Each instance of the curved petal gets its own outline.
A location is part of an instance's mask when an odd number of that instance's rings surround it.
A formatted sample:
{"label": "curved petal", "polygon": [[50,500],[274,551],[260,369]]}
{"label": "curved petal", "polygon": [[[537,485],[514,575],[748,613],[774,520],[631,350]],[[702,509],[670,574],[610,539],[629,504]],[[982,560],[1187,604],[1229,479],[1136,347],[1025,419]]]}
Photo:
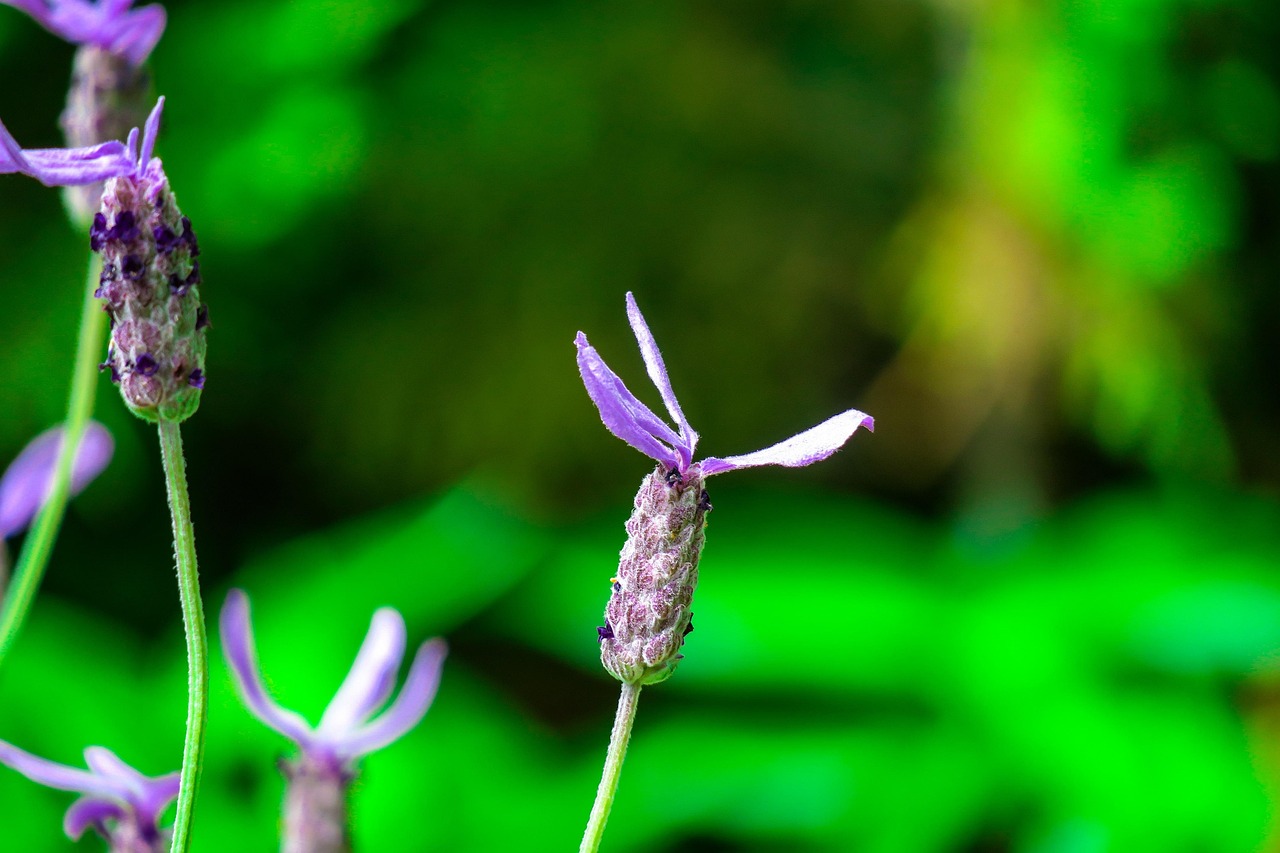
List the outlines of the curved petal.
{"label": "curved petal", "polygon": [[680,455],[668,445],[680,444],[679,436],[631,393],[589,344],[584,334],[580,331],[574,341],[578,349],[577,361],[586,390],[597,408],[604,424],[610,432],[644,454],[670,467],[679,467]]}
{"label": "curved petal", "polygon": [[22,173],[35,178],[47,186],[71,186],[95,183],[117,176],[131,173],[134,167],[125,146],[116,140],[89,147],[62,149],[23,149],[0,123],[0,173]]}
{"label": "curved petal", "polygon": [[125,817],[127,813],[126,807],[121,804],[91,796],[86,796],[78,799],[69,807],[64,817],[63,827],[66,835],[74,841],[79,839],[87,828],[91,827],[105,835],[106,831],[105,821],[110,819],[119,820]]}
{"label": "curved petal", "polygon": [[764,449],[747,454],[722,458],[709,457],[700,463],[702,474],[706,476],[740,468],[764,465],[777,465],[789,467],[805,466],[826,458],[838,450],[860,426],[874,431],[874,419],[860,411],[849,410],[827,420],[820,424],[788,439]]}
{"label": "curved petal", "polygon": [[637,341],[649,376],[659,392],[668,411],[679,428],[682,441],[676,447],[683,457],[683,469],[688,467],[691,463],[698,436],[689,424],[682,411],[672,388],[664,362],[655,340],[631,292],[627,292],[626,299],[628,318]]}
{"label": "curved petal", "polygon": [[402,616],[393,608],[381,608],[373,615],[368,633],[346,678],[325,712],[317,729],[317,734],[326,739],[342,734],[365,722],[388,698],[393,688],[405,648],[405,626]]}
{"label": "curved petal", "polygon": [[301,745],[311,742],[312,734],[307,722],[297,713],[280,707],[267,694],[260,675],[250,620],[249,600],[242,590],[234,589],[229,592],[220,616],[220,629],[222,646],[238,689],[249,710],[265,724]]}
{"label": "curved petal", "polygon": [[146,777],[124,762],[109,749],[99,746],[90,746],[85,749],[84,753],[87,764],[91,771],[104,777],[118,780],[132,787],[139,786],[147,781]]}
{"label": "curved petal", "polygon": [[166,25],[166,14],[164,8],[157,3],[127,13],[109,32],[106,44],[100,45],[109,51],[125,58],[136,67],[144,64],[161,37]]}
{"label": "curved petal", "polygon": [[[0,478],[0,538],[6,538],[26,529],[47,498],[61,446],[64,430],[62,426],[56,426],[41,433],[24,448]],[[76,453],[71,476],[70,494],[79,494],[105,467],[113,454],[113,440],[105,427],[91,420],[86,426]]]}
{"label": "curved petal", "polygon": [[358,729],[334,745],[336,753],[345,761],[350,761],[379,749],[401,737],[418,724],[431,705],[438,686],[443,662],[448,650],[444,640],[436,639],[422,644],[416,654],[404,686],[390,707],[374,721]]}
{"label": "curved petal", "polygon": [[165,97],[161,96],[145,122],[142,142],[137,164],[137,174],[141,174],[152,158],[165,102]]}
{"label": "curved petal", "polygon": [[56,789],[72,791],[125,801],[128,793],[127,787],[118,781],[102,777],[94,773],[43,759],[26,752],[4,741],[0,741],[0,762],[39,784]]}

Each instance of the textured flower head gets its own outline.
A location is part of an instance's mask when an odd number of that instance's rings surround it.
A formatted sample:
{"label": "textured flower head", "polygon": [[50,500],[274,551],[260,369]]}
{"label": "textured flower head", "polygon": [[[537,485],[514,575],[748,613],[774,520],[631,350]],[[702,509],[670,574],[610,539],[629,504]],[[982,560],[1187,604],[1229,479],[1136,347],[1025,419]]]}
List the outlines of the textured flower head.
{"label": "textured flower head", "polygon": [[113,844],[113,849],[167,850],[166,832],[159,828],[158,821],[167,804],[177,796],[179,789],[179,772],[148,778],[127,765],[108,749],[95,746],[84,750],[88,771],[63,765],[34,756],[4,741],[0,741],[0,762],[39,784],[56,789],[80,792],[82,796],[71,805],[64,818],[64,830],[71,839],[77,839],[91,827]]}
{"label": "textured flower head", "polygon": [[162,35],[166,21],[165,9],[156,3],[133,10],[131,0],[0,0],[4,4],[23,10],[49,31],[71,43],[82,46],[94,46],[123,57],[136,66],[144,63]]}
{"label": "textured flower head", "polygon": [[96,183],[118,176],[132,173],[136,168],[136,158],[132,157],[124,144],[118,141],[110,141],[88,147],[49,149],[22,149],[0,122],[0,174],[19,173],[34,177],[46,186],[77,186]]}
{"label": "textured flower head", "polygon": [[[698,437],[687,421],[672,388],[660,351],[631,293],[627,293],[626,300],[629,319],[648,372],[676,426],[672,428],[632,394],[588,342],[581,330],[576,338],[578,364],[585,387],[610,432],[636,449],[684,477],[694,465],[693,456]],[[708,456],[697,465],[703,477],[739,468],[766,465],[800,467],[825,459],[839,449],[859,427],[874,430],[874,419],[860,411],[848,410],[782,442],[752,453],[721,458]]]}
{"label": "textured flower head", "polygon": [[[15,535],[27,527],[43,505],[49,493],[64,434],[63,427],[57,426],[43,432],[30,442],[13,461],[0,478],[0,541]],[[113,441],[107,429],[99,423],[90,421],[86,426],[76,453],[71,475],[70,490],[73,495],[84,489],[107,465],[113,453]]]}
{"label": "textured flower head", "polygon": [[220,615],[222,646],[241,696],[252,713],[269,726],[297,743],[310,763],[327,766],[334,773],[348,773],[359,758],[388,745],[415,727],[429,709],[437,689],[446,647],[442,639],[430,640],[419,647],[401,692],[380,716],[371,719],[391,696],[405,648],[405,624],[398,611],[382,607],[374,615],[366,637],[347,676],[316,727],[311,727],[301,715],[280,707],[267,695],[258,667],[247,596],[242,590],[231,590]]}

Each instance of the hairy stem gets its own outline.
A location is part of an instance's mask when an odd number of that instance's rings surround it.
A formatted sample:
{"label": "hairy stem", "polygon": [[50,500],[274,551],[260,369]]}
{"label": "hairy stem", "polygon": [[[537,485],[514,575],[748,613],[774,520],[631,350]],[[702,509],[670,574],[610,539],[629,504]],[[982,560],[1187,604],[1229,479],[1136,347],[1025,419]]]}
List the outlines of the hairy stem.
{"label": "hairy stem", "polygon": [[64,438],[57,461],[50,491],[27,536],[14,569],[12,581],[0,612],[0,665],[5,660],[30,610],[51,555],[68,500],[73,461],[95,402],[97,382],[97,366],[101,352],[105,315],[93,294],[97,287],[101,269],[101,258],[92,253],[88,265],[76,353],[66,416]]}
{"label": "hairy stem", "polygon": [[598,849],[615,795],[637,708],[641,685],[624,682],[622,688],[601,780],[580,848],[580,853],[595,853]]}
{"label": "hairy stem", "polygon": [[161,451],[172,521],[180,597],[185,629],[189,671],[187,720],[176,818],[170,853],[185,853],[189,846],[195,796],[201,768],[208,693],[208,663],[207,640],[199,583],[197,562],[180,428],[179,423],[163,420],[159,424]]}

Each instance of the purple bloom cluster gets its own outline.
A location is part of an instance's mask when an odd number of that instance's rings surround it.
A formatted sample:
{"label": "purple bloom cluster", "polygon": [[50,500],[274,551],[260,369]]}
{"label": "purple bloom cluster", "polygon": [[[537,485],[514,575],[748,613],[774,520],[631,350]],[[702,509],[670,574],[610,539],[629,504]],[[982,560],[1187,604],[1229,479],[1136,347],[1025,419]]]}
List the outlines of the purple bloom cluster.
{"label": "purple bloom cluster", "polygon": [[73,841],[91,827],[107,840],[113,853],[158,853],[168,849],[168,832],[158,826],[160,815],[179,792],[179,774],[175,772],[158,777],[147,777],[126,764],[108,749],[96,746],[85,749],[87,771],[46,760],[30,754],[4,741],[0,741],[0,762],[38,783],[55,789],[79,792],[82,796],[71,805],[64,818],[64,831]]}
{"label": "purple bloom cluster", "polygon": [[162,35],[166,22],[165,10],[158,3],[134,9],[132,0],[18,0],[0,0],[2,4],[22,10],[49,31],[71,43],[84,46],[93,46],[123,57],[136,66],[144,63]]}

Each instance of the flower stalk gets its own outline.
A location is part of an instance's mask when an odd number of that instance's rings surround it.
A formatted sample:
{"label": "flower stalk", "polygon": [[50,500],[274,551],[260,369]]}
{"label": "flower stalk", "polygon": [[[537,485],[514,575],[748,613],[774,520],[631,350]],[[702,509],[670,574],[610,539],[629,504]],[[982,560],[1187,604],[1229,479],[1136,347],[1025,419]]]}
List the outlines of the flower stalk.
{"label": "flower stalk", "polygon": [[639,683],[623,682],[601,780],[580,848],[580,853],[595,853],[598,849],[615,795],[635,718],[641,687]]}
{"label": "flower stalk", "polygon": [[188,850],[196,791],[201,770],[208,696],[208,651],[204,616],[200,593],[197,561],[180,427],[176,422],[164,420],[159,423],[160,446],[172,521],[180,597],[185,629],[189,676],[187,716],[177,809],[171,848],[172,853]]}

